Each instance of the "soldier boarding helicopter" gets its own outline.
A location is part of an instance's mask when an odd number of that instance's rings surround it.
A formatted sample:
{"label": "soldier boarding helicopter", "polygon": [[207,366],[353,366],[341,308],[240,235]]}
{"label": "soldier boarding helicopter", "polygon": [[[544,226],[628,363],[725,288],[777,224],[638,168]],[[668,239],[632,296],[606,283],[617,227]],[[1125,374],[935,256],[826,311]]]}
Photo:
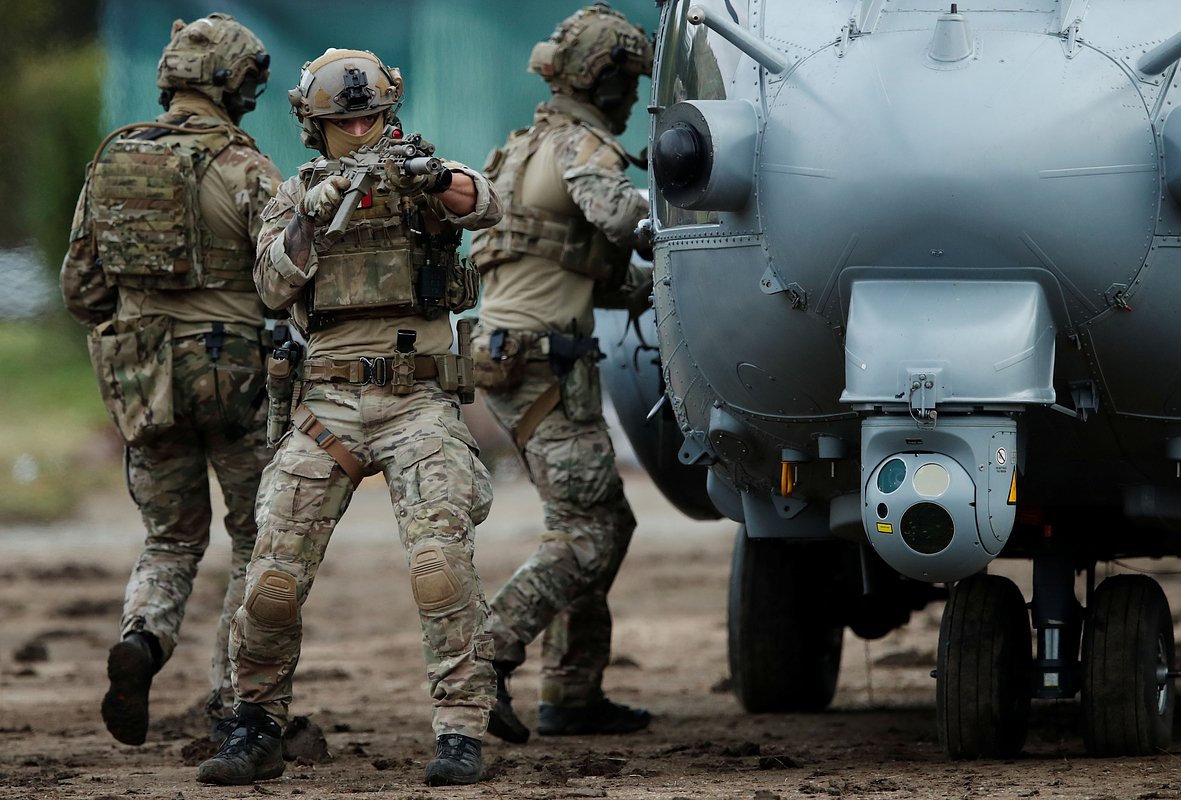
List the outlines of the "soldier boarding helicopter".
{"label": "soldier boarding helicopter", "polygon": [[[603,372],[630,439],[659,486],[690,516],[722,515],[739,523],[729,597],[731,670],[737,696],[749,711],[819,710],[834,696],[844,627],[865,638],[880,638],[951,587],[940,630],[936,676],[938,738],[950,758],[1009,757],[1023,747],[1031,698],[1081,698],[1085,745],[1092,755],[1149,754],[1170,745],[1176,677],[1172,615],[1159,583],[1144,573],[1096,579],[1096,564],[1121,558],[1181,555],[1181,346],[1174,300],[1181,292],[1181,102],[1181,5],[1172,0],[1033,0],[949,4],[927,0],[662,0],[649,133],[654,312],[612,352]],[[1032,560],[1033,589],[1029,604],[1013,580],[983,572],[996,557]],[[643,351],[643,341],[659,343],[659,360]]]}

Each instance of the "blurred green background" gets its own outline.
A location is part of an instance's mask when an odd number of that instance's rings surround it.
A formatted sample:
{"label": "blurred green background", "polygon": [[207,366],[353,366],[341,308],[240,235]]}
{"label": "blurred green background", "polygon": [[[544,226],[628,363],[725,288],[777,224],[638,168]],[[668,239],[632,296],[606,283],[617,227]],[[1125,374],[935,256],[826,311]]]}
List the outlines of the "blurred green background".
{"label": "blurred green background", "polygon": [[[84,330],[62,310],[56,275],[65,251],[69,224],[86,165],[105,132],[122,124],[154,118],[160,111],[154,70],[175,18],[190,21],[218,10],[233,15],[260,36],[272,56],[270,84],[257,109],[242,123],[286,176],[314,154],[301,146],[285,92],[296,83],[301,65],[331,47],[366,48],[403,72],[407,96],[400,115],[408,131],[419,131],[438,146],[438,154],[479,167],[511,129],[529,125],[535,105],[549,95],[544,82],[524,69],[533,43],[547,37],[561,19],[587,3],[564,0],[515,0],[509,3],[468,0],[334,0],[248,0],[215,3],[181,0],[36,0],[0,0],[0,73],[7,77],[0,115],[0,253],[0,524],[51,519],[71,512],[90,490],[121,484],[121,444],[105,414],[85,352]],[[641,151],[647,133],[645,80],[623,143],[633,154]],[[659,17],[653,0],[617,0],[611,5],[652,33]],[[643,173],[633,171],[633,182],[644,184]]]}

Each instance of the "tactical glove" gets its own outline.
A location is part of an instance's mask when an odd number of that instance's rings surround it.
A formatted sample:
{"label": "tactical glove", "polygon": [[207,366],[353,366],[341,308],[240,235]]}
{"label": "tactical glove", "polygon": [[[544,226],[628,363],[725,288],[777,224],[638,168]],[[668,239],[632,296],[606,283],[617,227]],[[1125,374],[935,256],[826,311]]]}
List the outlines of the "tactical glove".
{"label": "tactical glove", "polygon": [[318,226],[330,222],[341,205],[344,193],[350,187],[350,181],[343,176],[337,175],[328,177],[309,190],[299,205],[298,212],[312,219]]}
{"label": "tactical glove", "polygon": [[394,189],[401,194],[408,195],[420,193],[441,193],[451,186],[452,174],[450,170],[445,170],[441,172],[424,175],[405,175],[400,172],[394,172],[389,175],[389,180]]}

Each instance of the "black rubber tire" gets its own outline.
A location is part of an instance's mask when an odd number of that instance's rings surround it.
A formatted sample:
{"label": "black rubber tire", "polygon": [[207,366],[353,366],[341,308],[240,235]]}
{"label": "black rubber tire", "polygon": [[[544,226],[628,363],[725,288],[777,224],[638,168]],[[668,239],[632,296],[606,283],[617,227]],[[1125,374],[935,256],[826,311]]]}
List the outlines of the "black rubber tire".
{"label": "black rubber tire", "polygon": [[1092,756],[1144,756],[1164,752],[1170,746],[1175,703],[1175,684],[1165,673],[1175,667],[1174,634],[1168,601],[1158,583],[1146,575],[1116,575],[1102,582],[1095,591],[1084,625],[1082,666],[1083,675],[1081,699],[1085,747]]}
{"label": "black rubber tire", "polygon": [[748,539],[744,527],[739,528],[735,542],[728,596],[728,650],[733,692],[746,710],[752,713],[804,711],[823,711],[832,701],[839,672],[844,626],[828,613],[836,587],[835,575],[840,566],[839,551],[829,546],[792,542],[781,539]]}
{"label": "black rubber tire", "polygon": [[1008,758],[1021,752],[1028,729],[1031,689],[1031,627],[1024,599],[1018,587],[1008,578],[981,574],[959,581],[952,589],[942,618],[938,645],[936,703],[938,735],[942,749],[951,759]]}

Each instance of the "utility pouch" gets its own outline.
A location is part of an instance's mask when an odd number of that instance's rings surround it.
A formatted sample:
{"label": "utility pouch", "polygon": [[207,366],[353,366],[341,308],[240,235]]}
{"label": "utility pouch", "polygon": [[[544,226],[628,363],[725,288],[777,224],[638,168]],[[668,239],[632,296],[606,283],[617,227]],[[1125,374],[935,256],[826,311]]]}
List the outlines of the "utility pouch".
{"label": "utility pouch", "polygon": [[587,422],[600,418],[602,411],[601,385],[597,363],[601,356],[596,338],[588,337],[573,339],[552,331],[549,335],[550,362],[551,368],[558,379],[562,406],[567,418],[573,422]]}
{"label": "utility pouch", "polygon": [[301,346],[293,340],[287,340],[274,350],[267,363],[267,389],[268,399],[267,422],[267,441],[269,446],[275,447],[288,428],[290,423],[293,397],[298,365],[302,352]]}
{"label": "utility pouch", "polygon": [[139,445],[174,424],[172,345],[172,320],[167,316],[140,318],[133,329],[128,329],[125,322],[107,321],[95,327],[88,336],[88,348],[103,402],[127,445]]}
{"label": "utility pouch", "polygon": [[492,393],[504,393],[514,390],[524,381],[527,364],[526,354],[527,348],[526,342],[520,334],[501,329],[483,333],[472,339],[473,378],[475,386]]}

